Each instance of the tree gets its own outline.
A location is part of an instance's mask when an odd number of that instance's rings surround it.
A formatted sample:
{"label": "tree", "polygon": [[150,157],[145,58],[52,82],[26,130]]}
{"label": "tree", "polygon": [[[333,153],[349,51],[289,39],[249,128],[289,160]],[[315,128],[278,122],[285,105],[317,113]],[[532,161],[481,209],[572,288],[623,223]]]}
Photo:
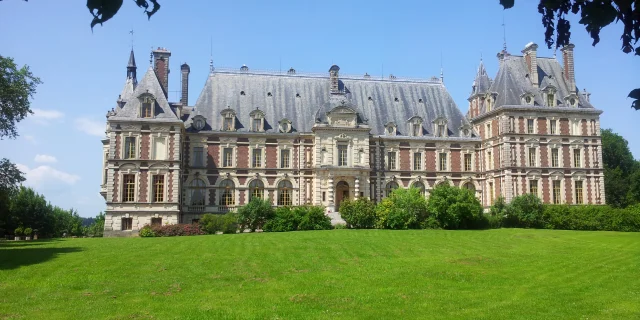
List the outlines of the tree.
{"label": "tree", "polygon": [[442,228],[449,229],[476,229],[486,227],[485,219],[483,215],[483,210],[482,206],[471,190],[456,187],[443,183],[433,189],[427,202],[427,207],[430,214],[434,216]]}
{"label": "tree", "polygon": [[419,189],[415,188],[404,189],[400,188],[394,190],[389,197],[385,198],[376,206],[377,228],[394,229],[418,229],[424,227],[424,223],[428,217],[427,202]]}
{"label": "tree", "polygon": [[[101,24],[107,21],[117,14],[123,3],[123,0],[87,0],[87,7],[94,18],[91,23],[91,29],[97,24]],[[149,19],[160,9],[160,5],[157,0],[133,0],[138,7],[143,8]]]}
{"label": "tree", "polygon": [[633,195],[638,184],[635,172],[640,169],[631,152],[629,149],[627,140],[615,133],[610,129],[606,129],[601,131],[602,141],[602,153],[605,182],[605,192],[606,202],[613,207],[623,208],[632,203],[640,200]]}
{"label": "tree", "polygon": [[238,222],[240,226],[240,230],[242,231],[248,228],[253,232],[257,229],[261,229],[266,221],[274,217],[274,211],[271,205],[271,200],[264,200],[258,197],[254,197],[246,204],[238,209]]}
{"label": "tree", "polygon": [[[635,55],[640,56],[640,46],[634,47],[640,38],[640,0],[539,0],[538,11],[542,16],[542,23],[545,28],[545,41],[549,49],[555,44],[557,49],[570,43],[571,27],[570,23],[566,18],[570,12],[575,15],[579,13],[580,17],[579,23],[583,25],[593,40],[593,47],[600,41],[599,33],[602,29],[614,22],[623,22],[623,32],[621,36],[622,45],[621,50],[625,53],[635,52]],[[633,99],[632,107],[640,111],[640,87],[631,91],[628,96]],[[500,4],[506,9],[513,7],[515,0],[500,0]]]}
{"label": "tree", "polygon": [[359,229],[366,229],[375,228],[376,220],[376,215],[375,210],[376,206],[374,202],[365,197],[361,197],[356,200],[350,200],[348,199],[341,202],[339,210],[341,216],[345,221],[348,227]]}
{"label": "tree", "polygon": [[34,76],[26,65],[19,69],[12,58],[0,56],[0,140],[5,137],[12,138],[17,137],[16,123],[24,119],[28,114],[32,113],[29,100],[36,92],[37,85],[41,83],[40,79]]}

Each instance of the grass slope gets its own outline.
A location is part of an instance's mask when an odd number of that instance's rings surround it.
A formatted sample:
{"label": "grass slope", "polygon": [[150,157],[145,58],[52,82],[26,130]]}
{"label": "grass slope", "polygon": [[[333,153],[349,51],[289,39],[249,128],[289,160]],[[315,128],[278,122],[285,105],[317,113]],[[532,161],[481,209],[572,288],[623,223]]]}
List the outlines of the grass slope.
{"label": "grass slope", "polygon": [[502,229],[483,231],[433,231],[338,230],[306,232],[244,234],[170,238],[145,238],[74,239],[33,242],[0,243],[0,319],[205,319],[228,318],[285,319],[384,319],[393,318],[450,319],[635,319],[640,318],[640,234],[629,233]]}

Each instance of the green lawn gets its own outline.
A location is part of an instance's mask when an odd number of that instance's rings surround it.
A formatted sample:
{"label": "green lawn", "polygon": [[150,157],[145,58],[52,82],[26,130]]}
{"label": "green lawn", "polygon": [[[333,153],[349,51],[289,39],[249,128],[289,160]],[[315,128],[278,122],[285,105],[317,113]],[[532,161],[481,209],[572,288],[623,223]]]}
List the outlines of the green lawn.
{"label": "green lawn", "polygon": [[131,238],[75,239],[11,243],[0,243],[0,319],[209,319],[232,318],[279,319],[450,319],[640,319],[640,233],[631,233],[501,229],[484,231],[433,231],[342,230],[162,238]]}

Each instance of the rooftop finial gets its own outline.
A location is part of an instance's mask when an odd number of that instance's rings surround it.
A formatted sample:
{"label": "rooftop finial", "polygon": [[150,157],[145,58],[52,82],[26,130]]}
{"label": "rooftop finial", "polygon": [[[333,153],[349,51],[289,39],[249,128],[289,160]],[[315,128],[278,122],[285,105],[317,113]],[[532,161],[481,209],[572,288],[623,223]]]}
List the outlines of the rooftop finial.
{"label": "rooftop finial", "polygon": [[440,63],[441,67],[440,78],[441,83],[444,83],[443,66],[443,58],[442,49],[441,52]]}
{"label": "rooftop finial", "polygon": [[151,48],[150,57],[149,61],[150,65],[153,65],[153,45]]}
{"label": "rooftop finial", "polygon": [[131,48],[133,51],[134,41],[134,32],[133,27],[129,32],[129,33],[131,36]]}
{"label": "rooftop finial", "polygon": [[505,22],[504,11],[503,12],[503,20],[502,24],[503,30],[503,49],[505,53],[507,50],[506,32],[506,26]]}
{"label": "rooftop finial", "polygon": [[210,67],[210,71],[211,75],[213,73],[215,69],[213,65],[213,60],[212,56],[213,48],[213,43],[212,36],[210,36]]}

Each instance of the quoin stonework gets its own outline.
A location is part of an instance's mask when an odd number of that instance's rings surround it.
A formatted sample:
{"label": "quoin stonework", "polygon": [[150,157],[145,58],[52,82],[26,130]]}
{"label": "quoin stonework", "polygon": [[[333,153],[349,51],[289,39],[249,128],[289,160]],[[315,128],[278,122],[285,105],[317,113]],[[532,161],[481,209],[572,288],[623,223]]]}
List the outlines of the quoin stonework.
{"label": "quoin stonework", "polygon": [[203,213],[225,213],[245,204],[253,197],[271,199],[274,206],[321,205],[332,215],[344,199],[364,197],[379,201],[396,188],[418,187],[425,196],[438,184],[449,184],[472,190],[486,208],[500,195],[509,201],[516,195],[535,193],[546,203],[605,204],[599,116],[602,112],[590,104],[589,93],[576,87],[573,44],[562,48],[562,64],[555,58],[537,57],[537,44],[528,43],[520,56],[503,51],[498,54],[499,70],[492,80],[481,61],[472,86],[467,115],[462,113],[446,89],[442,78],[407,79],[391,75],[383,79],[366,74],[357,76],[341,74],[336,64],[323,74],[301,73],[292,68],[284,72],[257,71],[245,66],[234,69],[215,68],[211,62],[208,78],[196,102],[190,105],[188,97],[190,66],[180,65],[180,102],[168,102],[171,51],[163,48],[154,49],[152,64],[138,82],[134,52],[130,54],[125,85],[115,107],[107,113],[106,137],[103,141],[104,165],[101,193],[106,201],[105,236],[132,235],[145,225],[196,222]]}

